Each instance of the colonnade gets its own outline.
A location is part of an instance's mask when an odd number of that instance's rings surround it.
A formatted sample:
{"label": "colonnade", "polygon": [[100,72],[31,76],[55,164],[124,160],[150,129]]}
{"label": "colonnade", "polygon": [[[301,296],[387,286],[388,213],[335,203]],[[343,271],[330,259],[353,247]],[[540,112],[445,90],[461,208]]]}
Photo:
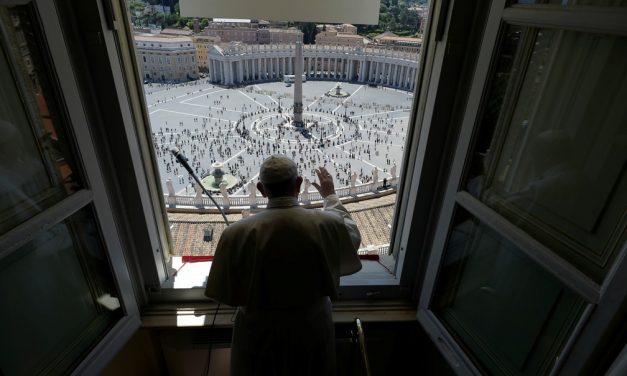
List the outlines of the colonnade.
{"label": "colonnade", "polygon": [[[414,91],[418,64],[418,54],[378,54],[376,50],[365,50],[360,48],[336,50],[330,49],[304,48],[304,72],[307,80],[330,80],[382,85],[410,91]],[[217,48],[213,49],[208,55],[209,77],[213,83],[230,86],[258,82],[279,80],[285,75],[294,75],[294,50],[292,45],[284,45],[271,49],[257,49],[249,47],[244,50],[224,50]]]}

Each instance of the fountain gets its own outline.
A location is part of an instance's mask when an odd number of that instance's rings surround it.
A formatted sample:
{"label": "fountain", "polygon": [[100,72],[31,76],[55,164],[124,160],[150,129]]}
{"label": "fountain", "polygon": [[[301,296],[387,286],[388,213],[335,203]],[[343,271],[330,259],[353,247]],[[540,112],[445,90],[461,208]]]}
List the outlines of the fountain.
{"label": "fountain", "polygon": [[237,183],[237,179],[234,175],[226,174],[223,169],[224,164],[220,162],[216,162],[211,165],[212,171],[210,174],[202,178],[201,181],[204,186],[208,190],[216,192],[220,192],[221,188],[220,189],[221,184],[225,184],[227,189],[233,187]]}
{"label": "fountain", "polygon": [[333,89],[332,89],[325,94],[328,96],[334,97],[338,98],[341,98],[348,97],[349,93],[342,91],[342,88],[340,83],[338,82]]}

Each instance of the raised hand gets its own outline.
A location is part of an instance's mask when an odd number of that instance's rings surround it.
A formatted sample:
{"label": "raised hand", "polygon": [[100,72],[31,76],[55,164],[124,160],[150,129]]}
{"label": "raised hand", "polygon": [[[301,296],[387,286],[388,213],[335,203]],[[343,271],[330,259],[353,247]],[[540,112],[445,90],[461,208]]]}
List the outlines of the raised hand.
{"label": "raised hand", "polygon": [[333,179],[330,173],[326,169],[326,168],[322,166],[315,170],[315,171],[319,179],[320,183],[314,182],[312,184],[318,191],[323,198],[336,193],[334,187]]}

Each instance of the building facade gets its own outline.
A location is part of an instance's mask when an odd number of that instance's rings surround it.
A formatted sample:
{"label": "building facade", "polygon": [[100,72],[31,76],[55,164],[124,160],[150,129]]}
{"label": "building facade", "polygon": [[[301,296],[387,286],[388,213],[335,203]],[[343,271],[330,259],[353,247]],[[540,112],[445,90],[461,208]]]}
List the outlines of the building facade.
{"label": "building facade", "polygon": [[[307,80],[331,80],[381,85],[406,90],[414,90],[419,57],[417,53],[398,51],[382,48],[360,48],[341,46],[303,45],[304,71]],[[286,74],[294,74],[294,62],[295,48],[294,44],[270,45],[249,45],[235,43],[225,46],[211,46],[208,56],[209,79],[214,83],[228,86],[246,84],[255,82],[280,80]]]}
{"label": "building facade", "polygon": [[259,24],[250,20],[222,19],[215,19],[206,27],[201,34],[214,37],[219,37],[221,41],[226,43],[231,42],[241,42],[249,44],[253,44],[257,43],[257,32],[259,28]]}
{"label": "building facade", "polygon": [[351,46],[356,47],[363,46],[369,43],[369,40],[363,36],[357,35],[357,27],[351,24],[331,25],[325,24],[316,26],[317,32],[315,38],[315,44],[320,44],[336,46]]}
{"label": "building facade", "polygon": [[207,59],[210,47],[215,44],[219,44],[221,42],[219,37],[214,37],[202,35],[197,35],[192,37],[195,46],[197,63],[199,72],[208,72],[208,59]]}
{"label": "building facade", "polygon": [[138,63],[143,81],[155,82],[182,82],[198,78],[198,67],[196,53],[192,39],[188,37],[177,37],[165,35],[135,34],[134,38]]}
{"label": "building facade", "polygon": [[257,44],[292,44],[299,40],[300,33],[298,29],[294,28],[285,29],[271,28],[265,28],[257,30]]}
{"label": "building facade", "polygon": [[423,42],[421,38],[406,37],[402,37],[388,31],[377,36],[373,38],[375,43],[378,45],[391,47],[396,50],[411,51],[419,52]]}
{"label": "building facade", "polygon": [[315,44],[320,45],[343,46],[362,47],[366,45],[367,39],[362,36],[356,34],[342,33],[335,30],[325,30],[327,31],[322,31],[316,34],[315,39]]}

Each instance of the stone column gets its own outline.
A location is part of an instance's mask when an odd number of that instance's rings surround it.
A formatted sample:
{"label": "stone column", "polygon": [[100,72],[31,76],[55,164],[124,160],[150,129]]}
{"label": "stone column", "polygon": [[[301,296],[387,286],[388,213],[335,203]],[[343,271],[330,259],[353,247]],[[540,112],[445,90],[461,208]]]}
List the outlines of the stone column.
{"label": "stone column", "polygon": [[351,196],[355,196],[356,194],[356,182],[357,176],[356,172],[353,172],[351,175],[351,179],[350,184],[349,193]]}
{"label": "stone column", "polygon": [[204,206],[203,204],[202,189],[199,184],[195,184],[194,188],[196,193],[194,201],[195,205],[200,206]]}
{"label": "stone column", "polygon": [[372,176],[371,191],[376,192],[377,192],[378,180],[378,168],[376,167],[374,167],[372,171]]}
{"label": "stone column", "polygon": [[311,184],[310,180],[307,178],[305,178],[303,184],[303,190],[301,193],[301,202],[306,203],[304,204],[309,204],[310,202],[309,192],[309,188]]}
{"label": "stone column", "polygon": [[247,186],[249,198],[249,205],[252,209],[257,207],[257,191],[256,184],[251,180]]}
{"label": "stone column", "polygon": [[397,167],[396,163],[394,163],[390,170],[391,179],[390,180],[390,185],[396,185],[397,180],[396,171]]}
{"label": "stone column", "polygon": [[169,177],[166,182],[166,184],[168,192],[168,198],[167,200],[169,205],[176,206],[176,196],[173,185],[172,181]]}
{"label": "stone column", "polygon": [[226,188],[229,184],[225,181],[222,181],[219,186],[220,187],[220,191],[222,195],[222,205],[224,209],[228,209],[230,206],[230,202],[229,195]]}
{"label": "stone column", "polygon": [[402,86],[405,90],[407,87],[407,75],[408,67],[404,66],[402,69]]}
{"label": "stone column", "polygon": [[358,60],[359,66],[359,81],[361,82],[365,82],[368,80],[365,80],[365,60]]}
{"label": "stone column", "polygon": [[392,84],[395,87],[397,87],[397,70],[398,66],[399,65],[395,64],[393,66]]}
{"label": "stone column", "polygon": [[296,42],[295,61],[294,73],[295,77],[294,92],[294,118],[293,122],[295,126],[303,126],[302,112],[303,114],[302,91],[303,58],[302,45],[301,38],[303,37],[299,35],[299,41]]}
{"label": "stone column", "polygon": [[280,59],[280,66],[281,74],[285,75],[289,74],[288,69],[288,58],[286,57],[284,57]]}

